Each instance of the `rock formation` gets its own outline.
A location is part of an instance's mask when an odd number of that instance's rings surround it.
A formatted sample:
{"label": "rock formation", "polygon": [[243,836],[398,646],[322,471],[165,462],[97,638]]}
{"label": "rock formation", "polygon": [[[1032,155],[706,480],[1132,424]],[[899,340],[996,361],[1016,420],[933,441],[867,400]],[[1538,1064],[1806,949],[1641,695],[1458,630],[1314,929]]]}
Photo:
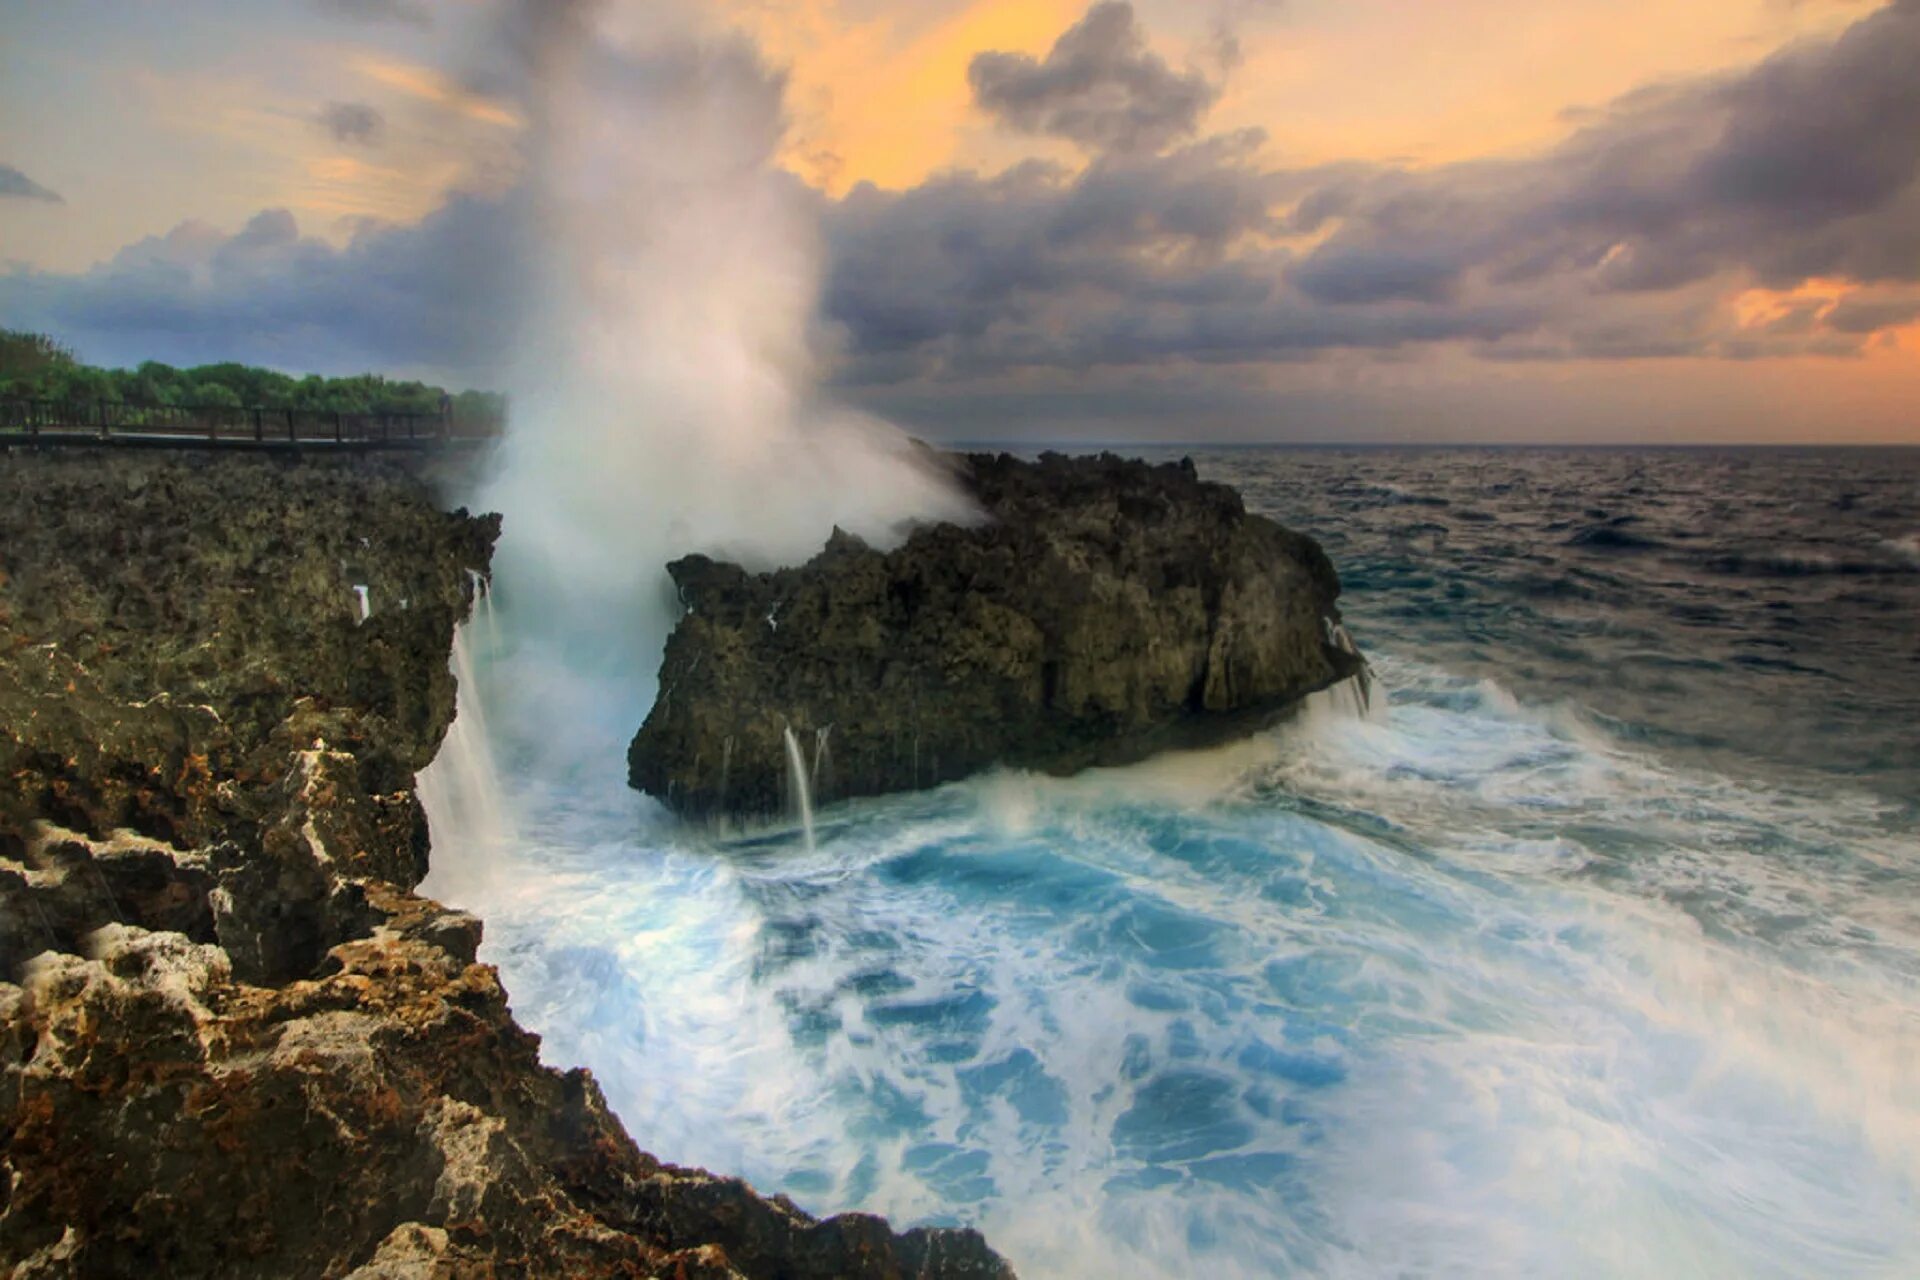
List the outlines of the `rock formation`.
{"label": "rock formation", "polygon": [[972,454],[951,459],[957,479],[980,506],[978,523],[926,525],[884,554],[839,530],[808,564],[761,575],[694,554],[668,566],[685,610],[665,649],[656,702],[629,749],[630,782],[689,817],[759,816],[792,810],[793,743],[816,801],[925,787],[999,764],[1059,772],[1137,760],[1162,748],[1221,740],[1362,669],[1338,625],[1338,575],[1315,541],[1246,511],[1233,489],[1199,480],[1190,462],[1156,466],[1120,459]]}
{"label": "rock formation", "polygon": [[440,511],[412,463],[77,451],[0,453],[0,1270],[16,1276],[356,1276],[991,1277],[1010,1273],[972,1231],[894,1231],[857,1213],[819,1222],[734,1180],[664,1164],[641,1152],[611,1116],[590,1074],[542,1068],[536,1038],[514,1025],[495,970],[476,961],[480,922],[412,894],[426,868],[427,832],[413,784],[452,720],[449,644],[498,533],[498,518]]}

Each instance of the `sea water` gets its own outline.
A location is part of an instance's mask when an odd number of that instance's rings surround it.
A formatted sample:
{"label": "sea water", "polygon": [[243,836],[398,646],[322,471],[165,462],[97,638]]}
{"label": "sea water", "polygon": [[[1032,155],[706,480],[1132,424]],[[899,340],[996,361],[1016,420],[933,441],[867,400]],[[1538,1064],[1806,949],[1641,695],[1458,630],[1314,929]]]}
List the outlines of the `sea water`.
{"label": "sea water", "polygon": [[[1914,1276],[1920,1267],[1920,455],[1837,451],[1193,450],[1203,476],[1239,486],[1251,507],[1320,537],[1343,574],[1345,623],[1374,666],[1371,700],[1323,694],[1275,730],[1222,748],[1062,779],[1002,771],[920,794],[831,805],[814,814],[812,850],[796,828],[722,840],[677,828],[621,776],[632,697],[581,698],[580,736],[607,742],[561,770],[528,744],[500,744],[515,839],[484,851],[437,810],[429,889],[484,915],[489,960],[553,1065],[589,1065],[638,1143],[665,1159],[740,1174],[818,1214],[859,1207],[909,1223],[975,1224],[1028,1276]],[[540,677],[494,641],[462,697]]]}

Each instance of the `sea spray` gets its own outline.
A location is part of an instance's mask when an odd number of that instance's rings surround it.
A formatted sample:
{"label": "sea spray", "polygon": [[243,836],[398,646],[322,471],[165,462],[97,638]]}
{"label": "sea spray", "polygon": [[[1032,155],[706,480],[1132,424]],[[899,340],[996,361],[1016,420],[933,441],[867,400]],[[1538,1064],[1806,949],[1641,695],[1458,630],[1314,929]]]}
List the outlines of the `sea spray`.
{"label": "sea spray", "polygon": [[[505,516],[493,567],[502,605],[495,617],[491,597],[462,642],[470,652],[485,635],[478,679],[461,678],[462,722],[485,725],[499,756],[534,786],[591,789],[624,797],[623,748],[652,701],[660,650],[681,609],[663,567],[675,556],[702,550],[768,566],[810,556],[838,524],[881,546],[898,540],[906,522],[971,514],[929,452],[883,422],[833,405],[819,394],[811,339],[822,270],[813,202],[772,163],[785,127],[782,80],[739,38],[714,37],[691,7],[626,4],[534,4],[509,5],[498,73],[518,85],[527,121],[518,259],[529,284],[517,303],[519,342],[507,375],[511,408],[506,433],[471,504]],[[491,811],[472,819],[443,811],[450,805],[501,806],[502,787],[428,787],[436,876],[499,842],[451,833],[502,826]],[[449,745],[476,769],[492,759],[465,748],[464,733]],[[510,666],[490,680],[490,661]]]}
{"label": "sea spray", "polygon": [[[813,857],[783,839],[729,847],[639,824],[612,792],[539,788],[501,887],[485,904],[487,951],[549,1062],[592,1066],[617,1112],[660,1156],[742,1174],[818,1213],[850,1208],[979,1225],[1026,1275],[1552,1275],[1920,1275],[1920,1097],[1913,1080],[1920,943],[1911,814],[1830,775],[1797,789],[1757,771],[1714,771],[1678,737],[1592,712],[1631,664],[1602,661],[1624,617],[1639,648],[1657,587],[1633,580],[1596,620],[1567,609],[1562,574],[1539,606],[1510,544],[1552,482],[1606,457],[1540,460],[1495,523],[1462,521],[1455,537],[1486,542],[1413,556],[1345,510],[1337,481],[1351,470],[1432,472],[1436,456],[1246,453],[1201,459],[1260,503],[1263,483],[1296,485],[1264,507],[1340,535],[1345,609],[1383,678],[1364,720],[1328,693],[1276,730],[1218,749],[1060,779],[1006,771],[938,790],[849,804]],[[1871,707],[1881,717],[1912,687],[1872,641],[1911,655],[1911,630],[1840,613],[1851,629],[1821,660],[1880,654]],[[1769,713],[1826,753],[1872,739],[1877,720],[1837,718],[1844,692],[1818,681],[1820,716]],[[1484,453],[1459,460],[1468,511],[1487,506]],[[1741,724],[1745,704],[1720,694],[1686,708]],[[1697,621],[1652,632],[1680,651],[1704,634]],[[1662,688],[1717,676],[1662,666]],[[1701,581],[1688,576],[1665,604],[1694,605]],[[1667,461],[1686,482],[1704,464],[1691,454]],[[1817,628],[1829,609],[1787,613]]]}
{"label": "sea spray", "polygon": [[821,249],[811,200],[772,163],[785,130],[783,83],[743,41],[706,35],[695,18],[626,4],[531,21],[528,165],[532,207],[525,250],[541,282],[526,304],[525,339],[509,374],[512,410],[494,479],[479,502],[506,515],[496,572],[508,585],[508,626],[539,635],[575,666],[587,662],[644,694],[675,612],[663,571],[667,560],[694,550],[767,566],[811,556],[836,524],[882,545],[898,540],[903,520],[962,515],[966,507],[921,449],[892,427],[822,399],[811,338],[821,281]]}
{"label": "sea spray", "polygon": [[695,551],[769,567],[810,557],[837,525],[881,546],[898,541],[908,521],[971,515],[931,453],[881,421],[835,405],[819,393],[813,333],[822,276],[814,201],[773,163],[785,129],[783,83],[738,36],[715,35],[691,5],[514,5],[507,39],[526,110],[520,259],[532,284],[518,301],[520,341],[507,372],[510,420],[473,505],[505,516],[493,567],[502,602],[495,653],[512,653],[512,676],[493,682],[492,728],[515,767],[620,786],[617,764],[652,700],[660,652],[681,609],[664,570],[669,560]]}
{"label": "sea spray", "polygon": [[[1870,967],[1882,945],[1913,956],[1911,935],[1861,936],[1824,975],[1799,975],[1738,940],[1825,883],[1718,841],[1749,822],[1775,846],[1830,842],[1824,823],[1858,819],[1773,800],[1738,783],[1665,771],[1608,741],[1566,734],[1549,708],[1391,656],[1381,666],[1400,706],[1391,726],[1326,709],[1240,743],[1062,779],[1014,773],[849,806],[813,856],[778,841],[725,852],[634,840],[569,800],[547,812],[513,894],[488,916],[511,990],[556,1060],[592,1064],[619,1113],[665,1154],[738,1170],[822,1213],[847,1208],[975,1223],[1028,1274],[1079,1276],[1478,1274],[1905,1274],[1914,1258],[1915,1092],[1897,1065],[1915,1049],[1902,978]],[[1656,892],[1620,894],[1607,881],[1626,873],[1659,878]],[[1846,931],[1865,885],[1859,895],[1817,899]],[[1685,913],[1721,910],[1704,932]]]}

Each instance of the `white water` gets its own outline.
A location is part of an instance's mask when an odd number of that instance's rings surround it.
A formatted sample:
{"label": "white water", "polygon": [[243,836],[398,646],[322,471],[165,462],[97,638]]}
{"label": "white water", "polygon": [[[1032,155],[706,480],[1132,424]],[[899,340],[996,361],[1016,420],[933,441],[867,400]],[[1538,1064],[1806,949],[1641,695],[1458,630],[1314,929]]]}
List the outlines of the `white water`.
{"label": "white water", "polygon": [[1381,664],[1395,705],[1324,699],[1286,729],[1231,748],[1063,781],[1003,774],[921,795],[809,813],[804,839],[718,846],[672,827],[620,777],[621,749],[647,707],[660,645],[677,609],[659,566],[692,549],[769,562],[809,554],[835,522],[884,541],[904,516],[952,514],[953,499],[895,434],[818,402],[808,350],[818,251],[792,187],[766,166],[780,127],[778,92],[749,54],[682,34],[635,44],[604,28],[536,40],[532,171],[541,199],[527,249],[546,285],[533,313],[499,477],[476,504],[505,511],[500,617],[484,595],[455,647],[461,713],[421,791],[435,828],[429,892],[479,912],[516,1009],[556,1065],[589,1064],[640,1144],[665,1158],[744,1174],[818,1212],[860,1207],[910,1221],[974,1221],[1029,1275],[1904,1276],[1920,1273],[1920,926],[1884,877],[1912,859],[1863,797],[1797,795],[1678,770],[1611,740],[1582,716],[1407,661]]}
{"label": "white water", "polygon": [[488,919],[487,952],[553,1062],[591,1065],[641,1144],[665,1157],[741,1172],[819,1212],[858,1206],[912,1220],[978,1222],[1028,1275],[1909,1276],[1920,1260],[1920,933],[1913,906],[1876,890],[1875,869],[1908,855],[1863,797],[1799,796],[1678,770],[1607,738],[1571,709],[1529,707],[1494,685],[1386,659],[1391,713],[1361,720],[1328,695],[1282,731],[1224,749],[1059,780],[1012,774],[816,814],[818,845],[713,846],[659,825],[615,778],[515,785],[532,823],[490,892],[460,900]]}
{"label": "white water", "polygon": [[490,585],[478,572],[469,571],[470,618],[455,630],[450,665],[458,687],[456,716],[432,764],[418,775],[418,792],[432,829],[432,892],[450,901],[474,900],[490,891],[493,871],[510,857],[514,847],[515,829],[494,755],[494,745],[480,673],[483,663],[498,662],[502,652]]}

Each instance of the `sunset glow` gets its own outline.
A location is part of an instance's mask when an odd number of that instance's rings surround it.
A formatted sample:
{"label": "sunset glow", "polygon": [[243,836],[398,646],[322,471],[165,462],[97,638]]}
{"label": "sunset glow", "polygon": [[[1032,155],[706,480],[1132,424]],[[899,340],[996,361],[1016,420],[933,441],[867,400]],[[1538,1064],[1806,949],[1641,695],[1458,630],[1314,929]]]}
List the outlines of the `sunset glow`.
{"label": "sunset glow", "polygon": [[[1920,6],[1725,0],[1699,5],[1481,0],[1442,7],[1399,0],[1127,4],[728,0],[683,11],[693,41],[746,41],[781,94],[786,123],[776,162],[816,193],[828,253],[819,342],[849,396],[937,436],[993,429],[1134,438],[1193,433],[1322,439],[1522,436],[1569,384],[1588,388],[1571,418],[1604,438],[1915,440],[1920,375],[1920,90]],[[0,202],[0,307],[110,360],[207,358],[263,340],[256,308],[180,299],[166,333],[135,331],[109,298],[157,243],[177,257],[208,228],[233,236],[263,210],[286,209],[302,243],[335,254],[376,229],[441,270],[459,270],[441,228],[514,198],[532,103],[515,84],[506,7],[483,0],[310,2],[239,27],[134,14],[75,43],[87,6],[13,14],[0,64],[0,157],[30,185],[62,197]],[[368,350],[344,360],[486,384],[492,352]],[[630,42],[654,38],[657,21],[614,4],[599,19]],[[1846,422],[1813,427],[1829,404],[1851,405]],[[336,320],[287,316],[303,333]]]}

